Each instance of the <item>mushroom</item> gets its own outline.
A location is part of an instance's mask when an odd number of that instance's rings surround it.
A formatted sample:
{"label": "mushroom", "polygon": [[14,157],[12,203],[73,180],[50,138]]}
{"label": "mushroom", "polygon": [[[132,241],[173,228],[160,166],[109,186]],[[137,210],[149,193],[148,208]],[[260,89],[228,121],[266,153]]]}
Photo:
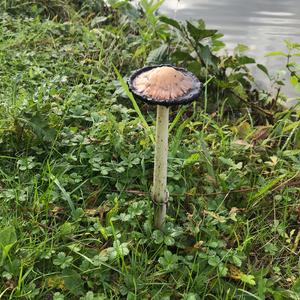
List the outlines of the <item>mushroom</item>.
{"label": "mushroom", "polygon": [[149,104],[157,105],[156,140],[152,196],[152,200],[155,208],[154,217],[154,221],[155,227],[161,229],[165,221],[168,197],[167,184],[167,168],[168,146],[169,106],[187,104],[199,97],[201,88],[201,84],[194,74],[184,69],[168,65],[158,65],[145,67],[134,72],[130,77],[128,81],[129,88],[136,97]]}

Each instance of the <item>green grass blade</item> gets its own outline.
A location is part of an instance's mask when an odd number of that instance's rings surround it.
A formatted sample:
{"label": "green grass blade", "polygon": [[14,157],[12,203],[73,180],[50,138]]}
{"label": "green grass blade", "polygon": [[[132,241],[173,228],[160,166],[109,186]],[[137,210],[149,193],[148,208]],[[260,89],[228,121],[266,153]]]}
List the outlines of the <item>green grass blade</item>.
{"label": "green grass blade", "polygon": [[277,177],[274,179],[268,182],[263,186],[251,197],[250,198],[250,202],[254,202],[253,201],[258,199],[263,196],[267,193],[279,182],[284,178],[286,177],[286,175],[282,175],[282,176]]}
{"label": "green grass blade", "polygon": [[120,83],[126,94],[131,101],[134,108],[139,117],[139,118],[143,125],[147,133],[149,133],[149,136],[152,142],[154,143],[154,136],[152,131],[144,117],[141,112],[137,103],[132,94],[129,90],[128,86],[124,79],[119,72],[115,66],[113,65],[114,70],[117,76]]}
{"label": "green grass blade", "polygon": [[174,127],[175,127],[178,122],[180,118],[186,110],[187,108],[188,107],[184,106],[183,107],[182,106],[176,115],[174,119],[170,125],[169,129],[169,133],[171,132]]}
{"label": "green grass blade", "polygon": [[66,191],[63,186],[62,186],[57,178],[53,175],[51,177],[53,176],[53,181],[62,193],[63,194],[63,198],[67,201],[70,208],[72,212],[72,215],[75,211],[75,207],[73,201],[72,201],[70,196]]}

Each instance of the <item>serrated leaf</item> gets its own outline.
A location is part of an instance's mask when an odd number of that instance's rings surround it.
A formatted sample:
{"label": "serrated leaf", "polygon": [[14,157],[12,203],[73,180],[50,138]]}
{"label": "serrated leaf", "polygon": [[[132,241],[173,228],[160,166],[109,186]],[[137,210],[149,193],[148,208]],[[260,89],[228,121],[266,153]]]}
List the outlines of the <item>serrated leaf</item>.
{"label": "serrated leaf", "polygon": [[208,264],[214,267],[218,266],[218,265],[221,261],[221,259],[217,256],[213,256],[215,257],[210,257],[208,260]]}
{"label": "serrated leaf", "polygon": [[245,283],[253,286],[256,285],[255,278],[253,275],[250,275],[242,274],[240,280],[241,278],[241,281]]}
{"label": "serrated leaf", "polygon": [[152,234],[152,238],[153,238],[155,243],[157,244],[161,244],[164,240],[164,238],[163,233],[159,230],[155,230]]}
{"label": "serrated leaf", "polygon": [[165,236],[164,239],[164,241],[167,246],[171,246],[175,244],[175,239],[173,237],[169,236]]}
{"label": "serrated leaf", "polygon": [[235,280],[239,280],[245,283],[250,285],[254,285],[256,284],[255,279],[256,278],[252,275],[248,275],[243,272],[238,268],[236,266],[228,264],[228,271],[227,276],[230,278]]}
{"label": "serrated leaf", "polygon": [[63,278],[59,275],[51,275],[53,276],[49,276],[46,282],[47,287],[51,288],[64,289],[65,287]]}
{"label": "serrated leaf", "polygon": [[164,44],[159,47],[151,51],[148,56],[146,62],[148,64],[157,63],[161,63],[165,61],[167,55],[168,45],[166,44]]}
{"label": "serrated leaf", "polygon": [[218,270],[220,275],[224,277],[226,276],[228,272],[228,268],[222,263],[221,262],[218,266]]}
{"label": "serrated leaf", "polygon": [[208,37],[212,37],[216,32],[217,34],[217,30],[214,30],[200,29],[194,26],[193,24],[188,21],[187,22],[187,29],[190,34],[193,38],[194,40],[199,41],[203,39]]}
{"label": "serrated leaf", "polygon": [[176,50],[172,55],[173,58],[178,61],[191,61],[195,59],[187,52],[185,52],[178,50]]}
{"label": "serrated leaf", "polygon": [[235,256],[233,256],[232,259],[235,265],[239,267],[241,267],[242,263],[241,259],[239,257]]}

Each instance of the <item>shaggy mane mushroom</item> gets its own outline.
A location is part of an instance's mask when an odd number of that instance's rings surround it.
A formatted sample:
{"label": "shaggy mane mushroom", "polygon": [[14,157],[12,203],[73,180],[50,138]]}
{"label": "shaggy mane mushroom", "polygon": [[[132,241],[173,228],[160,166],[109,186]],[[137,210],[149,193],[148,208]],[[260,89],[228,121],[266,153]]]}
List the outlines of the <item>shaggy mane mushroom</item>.
{"label": "shaggy mane mushroom", "polygon": [[147,103],[157,106],[156,138],[152,196],[152,200],[154,204],[154,223],[156,228],[162,229],[165,221],[168,197],[167,184],[167,169],[168,147],[169,106],[186,104],[198,98],[200,94],[201,84],[195,75],[182,68],[174,67],[170,65],[161,65],[155,66],[145,67],[134,72],[130,77],[128,81],[129,88],[136,97]]}
{"label": "shaggy mane mushroom", "polygon": [[158,67],[151,70],[143,73],[136,77],[133,82],[133,86],[141,93],[148,97],[153,98],[157,100],[171,100],[176,98],[182,96],[192,89],[193,85],[192,79],[172,67],[166,66]]}

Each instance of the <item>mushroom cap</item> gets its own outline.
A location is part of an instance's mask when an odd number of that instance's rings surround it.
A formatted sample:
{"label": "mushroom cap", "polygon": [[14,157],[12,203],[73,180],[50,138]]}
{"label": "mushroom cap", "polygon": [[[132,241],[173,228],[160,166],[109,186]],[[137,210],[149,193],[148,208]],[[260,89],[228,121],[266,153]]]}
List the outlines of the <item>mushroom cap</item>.
{"label": "mushroom cap", "polygon": [[199,97],[202,85],[194,74],[182,68],[175,67],[171,65],[157,65],[155,66],[148,66],[138,70],[133,73],[128,80],[129,87],[133,94],[145,102],[151,104],[167,106],[182,104],[186,104],[194,100]]}

